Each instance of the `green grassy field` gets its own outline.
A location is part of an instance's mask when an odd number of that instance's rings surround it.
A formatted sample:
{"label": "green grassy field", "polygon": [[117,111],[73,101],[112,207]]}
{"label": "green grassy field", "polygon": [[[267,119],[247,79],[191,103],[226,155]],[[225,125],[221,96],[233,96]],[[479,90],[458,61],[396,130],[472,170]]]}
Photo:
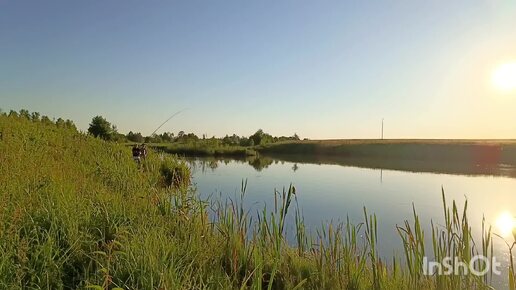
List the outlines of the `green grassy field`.
{"label": "green grassy field", "polygon": [[[295,186],[275,193],[276,204],[264,209],[254,221],[238,199],[233,201],[209,201],[214,211],[212,219],[208,218],[208,201],[202,201],[188,185],[189,169],[176,157],[153,154],[139,167],[131,158],[130,148],[92,138],[70,128],[19,117],[0,116],[0,267],[0,289],[309,289],[487,289],[488,279],[472,276],[424,276],[422,270],[422,258],[427,247],[437,258],[452,255],[467,263],[475,252],[489,256],[492,236],[489,227],[485,228],[479,247],[474,245],[465,211],[461,213],[456,205],[443,203],[445,224],[432,226],[433,244],[425,246],[419,219],[416,213],[397,228],[405,255],[384,260],[378,254],[377,246],[382,240],[377,235],[378,218],[364,209],[364,221],[356,226],[349,223],[324,225],[313,235],[309,235],[297,206]],[[286,243],[285,232],[289,216],[293,219],[296,241],[294,245]],[[514,282],[513,266],[508,277]],[[242,199],[247,185],[242,183]]]}

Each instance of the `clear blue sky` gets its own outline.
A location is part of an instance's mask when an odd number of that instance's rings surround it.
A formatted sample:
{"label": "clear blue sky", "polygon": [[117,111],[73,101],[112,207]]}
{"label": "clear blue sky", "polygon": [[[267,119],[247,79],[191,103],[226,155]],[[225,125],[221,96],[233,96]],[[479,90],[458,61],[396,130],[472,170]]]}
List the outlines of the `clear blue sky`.
{"label": "clear blue sky", "polygon": [[291,135],[296,132],[303,138],[375,138],[379,136],[381,117],[385,118],[385,137],[400,138],[516,138],[516,92],[502,92],[494,88],[490,80],[493,71],[498,65],[516,60],[516,1],[410,1],[406,0],[386,1],[222,1],[34,1],[0,1],[0,107],[4,110],[25,108],[55,117],[71,118],[84,130],[93,116],[103,115],[123,132],[131,130],[149,134],[165,119],[177,110],[190,108],[166,125],[163,130],[176,132],[180,130],[218,136],[233,133],[248,135],[260,128],[275,135]]}

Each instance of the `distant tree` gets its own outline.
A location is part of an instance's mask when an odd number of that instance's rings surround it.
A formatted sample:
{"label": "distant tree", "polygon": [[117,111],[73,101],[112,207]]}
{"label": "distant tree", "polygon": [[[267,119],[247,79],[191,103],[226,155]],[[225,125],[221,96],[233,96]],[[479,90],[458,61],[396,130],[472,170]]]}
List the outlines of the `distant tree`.
{"label": "distant tree", "polygon": [[161,135],[154,134],[152,135],[151,136],[151,137],[149,141],[151,141],[148,143],[162,143],[163,141],[160,136]]}
{"label": "distant tree", "polygon": [[65,122],[65,127],[70,128],[68,129],[72,129],[76,131],[77,131],[77,129],[73,121],[68,119]]}
{"label": "distant tree", "polygon": [[241,138],[235,134],[231,135],[233,136],[229,136],[227,135],[223,138],[222,139],[223,144],[228,145],[234,146],[239,145],[240,145],[240,140]]}
{"label": "distant tree", "polygon": [[17,112],[13,110],[10,110],[9,115],[9,117],[18,117],[19,116]]}
{"label": "distant tree", "polygon": [[56,125],[59,127],[65,127],[65,123],[64,119],[60,118],[59,117],[56,121]]}
{"label": "distant tree", "polygon": [[266,133],[261,129],[260,129],[248,138],[253,141],[254,146],[255,145],[261,145],[273,142],[274,140],[274,139],[271,135]]}
{"label": "distant tree", "polygon": [[185,134],[185,132],[183,131],[179,131],[177,136],[178,138],[182,138]]}
{"label": "distant tree", "polygon": [[48,116],[44,115],[41,118],[41,122],[45,124],[49,124],[53,123],[51,119]]}
{"label": "distant tree", "polygon": [[21,109],[19,113],[19,116],[27,119],[31,119],[31,116],[28,110],[24,109]]}
{"label": "distant tree", "polygon": [[254,145],[259,145],[263,136],[264,133],[262,129],[258,129],[254,134],[249,137],[249,139],[253,141]]}
{"label": "distant tree", "polygon": [[[222,139],[222,143],[226,145],[231,145],[231,141],[229,136],[227,135],[223,138]],[[203,140],[204,138],[204,133],[203,135]]]}
{"label": "distant tree", "polygon": [[105,140],[112,140],[118,132],[115,126],[111,125],[111,123],[101,116],[95,116],[89,125],[88,132],[92,135],[96,137],[98,137]]}
{"label": "distant tree", "polygon": [[182,136],[188,141],[195,141],[199,140],[198,136],[193,133],[187,133],[189,134]]}
{"label": "distant tree", "polygon": [[[127,140],[126,136],[123,134],[119,133],[115,131],[115,132],[112,133],[109,140],[117,142],[126,142]],[[113,128],[116,129],[116,127]]]}
{"label": "distant tree", "polygon": [[36,122],[40,120],[40,113],[36,112],[34,112],[31,114],[31,118],[33,122],[34,121]]}
{"label": "distant tree", "polygon": [[134,142],[140,143],[144,142],[144,138],[141,133],[133,133],[131,130],[126,136],[126,137],[129,141]]}
{"label": "distant tree", "polygon": [[159,136],[163,143],[164,142],[171,142],[173,137],[173,133],[165,132],[159,135]]}
{"label": "distant tree", "polygon": [[240,138],[239,145],[242,146],[254,146],[254,142],[252,141],[253,140],[245,137],[241,137],[243,138]]}

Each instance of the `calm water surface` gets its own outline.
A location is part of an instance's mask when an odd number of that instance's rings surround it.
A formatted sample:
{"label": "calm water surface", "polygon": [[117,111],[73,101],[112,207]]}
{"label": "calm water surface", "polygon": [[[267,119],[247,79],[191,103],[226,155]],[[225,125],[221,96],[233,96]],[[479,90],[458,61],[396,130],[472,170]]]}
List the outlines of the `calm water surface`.
{"label": "calm water surface", "polygon": [[[234,198],[239,195],[242,181],[247,179],[247,190],[244,201],[245,206],[253,213],[262,210],[265,204],[270,208],[274,205],[274,190],[282,190],[292,184],[296,187],[298,200],[308,227],[314,233],[323,223],[345,221],[347,216],[356,224],[363,221],[363,207],[378,217],[380,254],[387,258],[395,254],[402,256],[401,242],[396,230],[396,225],[402,225],[406,219],[411,220],[413,203],[425,227],[425,236],[431,240],[430,220],[442,224],[443,212],[441,188],[444,188],[448,203],[455,199],[462,211],[464,200],[468,199],[468,212],[473,232],[476,237],[481,237],[481,224],[483,215],[489,224],[493,225],[494,231],[505,236],[511,243],[510,233],[511,229],[498,225],[500,216],[509,213],[513,215],[516,211],[516,178],[493,176],[471,176],[431,173],[423,173],[364,168],[326,164],[294,163],[270,158],[265,162],[258,160],[219,160],[211,158],[194,158],[188,159],[193,170],[194,183],[202,196],[207,197],[211,195]],[[494,238],[496,255],[504,261],[508,260],[507,248],[500,238]],[[292,234],[295,225],[291,222],[287,230]],[[504,282],[506,276],[497,280]]]}

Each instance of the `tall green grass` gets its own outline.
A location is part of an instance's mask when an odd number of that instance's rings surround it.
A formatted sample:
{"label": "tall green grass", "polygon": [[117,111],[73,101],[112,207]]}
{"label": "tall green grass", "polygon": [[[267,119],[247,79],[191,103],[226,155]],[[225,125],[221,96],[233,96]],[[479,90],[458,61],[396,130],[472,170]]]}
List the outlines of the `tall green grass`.
{"label": "tall green grass", "polygon": [[[127,147],[98,140],[68,128],[23,118],[0,115],[0,283],[2,289],[298,289],[451,289],[470,288],[487,289],[490,279],[471,276],[425,276],[422,272],[422,257],[426,255],[425,234],[415,209],[412,218],[398,228],[405,255],[387,260],[379,255],[378,245],[382,242],[377,230],[382,221],[365,209],[362,223],[353,224],[348,220],[344,223],[323,225],[312,234],[306,227],[301,210],[297,205],[298,193],[293,185],[275,193],[275,203],[253,215],[244,206],[247,185],[243,181],[240,196],[234,199],[202,201],[188,184],[189,170],[184,163],[173,157],[151,153],[140,168],[134,162]],[[443,194],[444,226],[432,225],[432,248],[434,257],[455,256],[467,262],[477,251],[492,258],[492,236],[490,228],[483,231],[481,248],[477,249],[466,214],[467,203],[461,215],[454,202],[449,208]],[[294,243],[287,242],[287,226],[290,221],[294,227]],[[511,286],[514,290],[514,267],[510,265]]]}

